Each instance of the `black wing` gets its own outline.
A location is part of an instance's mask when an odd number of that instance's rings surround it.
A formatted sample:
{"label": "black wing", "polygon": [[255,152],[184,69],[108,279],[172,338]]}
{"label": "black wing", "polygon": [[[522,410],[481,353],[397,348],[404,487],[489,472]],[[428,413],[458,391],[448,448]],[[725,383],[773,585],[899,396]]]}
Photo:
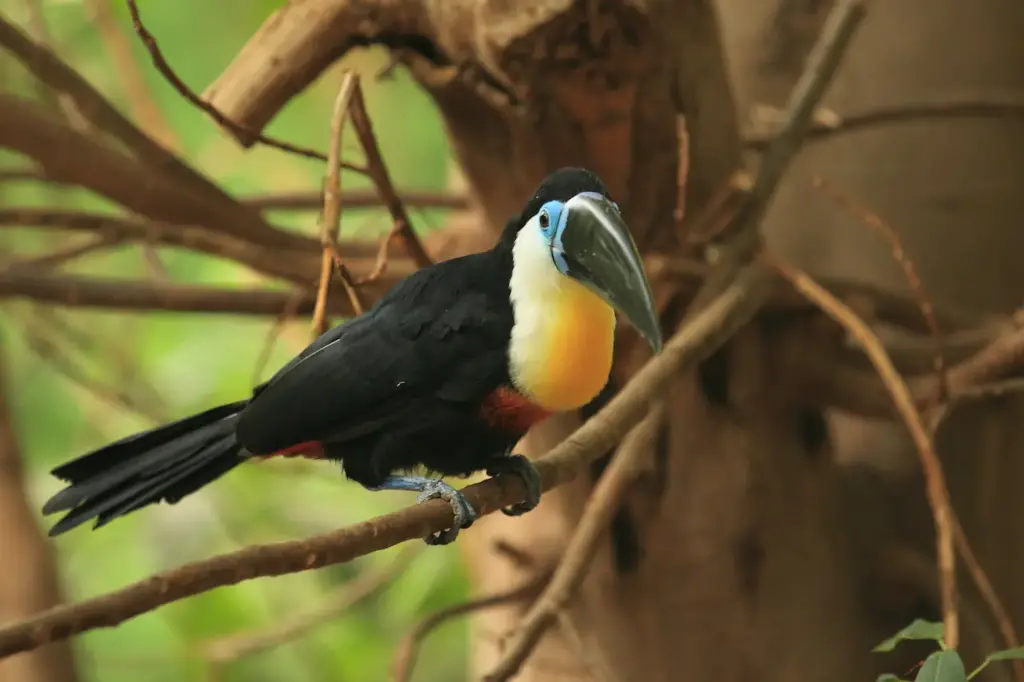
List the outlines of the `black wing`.
{"label": "black wing", "polygon": [[302,442],[330,440],[337,442],[360,436],[410,415],[425,398],[478,404],[490,391],[508,380],[507,349],[513,321],[506,288],[479,285],[480,276],[491,282],[498,273],[483,271],[473,259],[480,255],[449,261],[419,272],[406,279],[364,315],[327,332],[263,386],[239,417],[238,430],[240,442],[254,454],[268,454]]}

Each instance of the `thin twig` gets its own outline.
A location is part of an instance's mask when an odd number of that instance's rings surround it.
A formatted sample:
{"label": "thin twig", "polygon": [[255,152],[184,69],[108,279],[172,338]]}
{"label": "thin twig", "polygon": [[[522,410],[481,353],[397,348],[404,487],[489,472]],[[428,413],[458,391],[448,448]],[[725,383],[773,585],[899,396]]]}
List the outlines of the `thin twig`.
{"label": "thin twig", "polygon": [[491,672],[484,676],[484,682],[504,682],[516,674],[548,628],[556,622],[559,614],[565,610],[581,585],[602,537],[616,512],[630,482],[636,473],[638,461],[647,454],[657,432],[657,426],[664,416],[663,406],[660,402],[651,408],[645,418],[630,431],[600,478],[586,502],[579,521],[566,547],[561,561],[544,591],[517,626],[512,640]]}
{"label": "thin twig", "polygon": [[111,9],[111,0],[86,0],[87,9],[108,53],[115,73],[120,81],[122,89],[138,124],[170,151],[177,152],[181,149],[180,139],[152,94],[133,52],[131,43],[127,35],[120,28]]}
{"label": "thin twig", "polygon": [[427,637],[438,627],[451,620],[474,612],[525,600],[536,594],[550,578],[550,575],[542,574],[517,587],[498,593],[474,599],[439,610],[423,618],[401,641],[396,651],[392,665],[392,678],[397,682],[410,682],[414,671],[420,648]]}
{"label": "thin twig", "polygon": [[[815,124],[808,133],[808,141],[817,141],[834,136],[879,126],[956,118],[1024,119],[1024,101],[1012,94],[995,94],[987,96],[948,97],[932,101],[912,102],[878,107],[862,112],[838,116],[834,122]],[[776,136],[773,134],[746,135],[744,143],[748,148],[760,149],[769,145]]]}
{"label": "thin twig", "polygon": [[916,406],[910,388],[896,370],[878,338],[862,320],[847,306],[804,273],[775,259],[766,258],[786,280],[859,341],[877,371],[909,431],[920,459],[937,537],[937,562],[940,578],[940,589],[945,641],[950,648],[956,648],[959,640],[953,521],[954,517],[943,472],[926,427]]}
{"label": "thin twig", "polygon": [[[444,500],[432,500],[343,529],[302,540],[254,546],[179,567],[105,595],[44,612],[32,618],[0,627],[0,658],[48,644],[91,629],[114,626],[163,605],[219,587],[259,577],[293,573],[339,563],[447,528],[452,524],[452,507]],[[762,268],[749,268],[715,301],[673,335],[660,354],[648,361],[602,410],[536,463],[545,491],[569,481],[584,470],[591,460],[609,451],[644,414],[649,402],[667,390],[676,376],[716,351],[748,318],[749,306],[760,298],[753,291],[769,284]],[[526,491],[519,477],[499,476],[466,487],[462,491],[481,516],[524,500]]]}
{"label": "thin twig", "polygon": [[313,609],[282,618],[269,628],[255,632],[234,634],[216,638],[201,645],[203,657],[217,665],[221,665],[263,652],[297,639],[341,616],[343,612],[380,591],[400,575],[421,552],[421,547],[417,545],[404,548],[395,558],[379,569],[367,571],[342,586]]}
{"label": "thin twig", "polygon": [[[275,210],[317,210],[323,207],[323,198],[321,192],[293,192],[289,193],[257,194],[239,197],[242,204],[264,211]],[[397,192],[404,205],[413,207],[464,210],[469,208],[470,202],[467,194],[448,192],[429,192],[410,190],[404,190]],[[342,204],[347,209],[381,207],[382,201],[379,192],[374,189],[347,189],[342,194]],[[0,171],[0,179],[3,179],[3,171]]]}
{"label": "thin twig", "polygon": [[[136,32],[146,47],[156,68],[180,95],[196,107],[208,114],[216,123],[236,134],[251,138],[267,146],[303,157],[327,161],[327,156],[313,149],[285,142],[240,125],[226,116],[218,109],[204,100],[189,87],[176,73],[169,64],[161,51],[155,38],[143,24],[136,0],[126,0]],[[357,172],[364,172],[361,167],[345,163],[342,167]]]}
{"label": "thin twig", "polygon": [[341,199],[341,176],[340,159],[343,129],[358,82],[357,77],[351,73],[346,73],[339,88],[331,120],[330,144],[326,170],[323,183],[323,207],[320,217],[320,239],[322,247],[322,258],[319,283],[313,316],[312,331],[314,339],[326,332],[328,325],[326,311],[327,301],[332,275],[337,269],[351,303],[357,315],[362,313],[365,308],[358,292],[344,269],[338,245],[342,212]]}
{"label": "thin twig", "polygon": [[142,162],[201,194],[203,200],[208,199],[221,205],[227,204],[239,207],[222,189],[156,142],[133,124],[105,97],[76,71],[45,46],[34,41],[0,15],[0,47],[10,52],[36,77],[56,90],[65,92],[74,98],[79,111],[89,123],[115,137],[135,153]]}
{"label": "thin twig", "polygon": [[[70,126],[82,132],[88,132],[89,125],[78,110],[72,97],[64,92],[50,88],[45,82],[39,81],[39,88],[42,99],[65,119]],[[28,26],[35,35],[34,39],[56,53],[56,49],[45,16],[41,0],[25,0],[25,5],[28,15]]]}
{"label": "thin twig", "polygon": [[718,242],[725,242],[716,264],[688,308],[687,317],[695,314],[733,280],[735,273],[747,263],[760,247],[761,241],[760,227],[761,219],[780,181],[793,158],[800,149],[813,120],[813,114],[838,69],[847,48],[866,13],[862,0],[840,0],[830,11],[816,43],[807,58],[805,67],[788,100],[784,124],[764,155],[752,187],[731,224],[717,234]]}
{"label": "thin twig", "polygon": [[5,268],[38,269],[46,269],[56,267],[86,255],[118,246],[124,243],[125,239],[121,236],[115,235],[100,235],[83,243],[70,245],[45,254],[19,259],[6,264]]}
{"label": "thin twig", "polygon": [[[413,229],[403,203],[396,191],[380,152],[366,107],[361,86],[357,82],[352,96],[350,115],[353,126],[366,155],[367,171],[382,201],[393,219],[394,226],[384,243],[389,243],[395,235],[401,237],[409,255],[418,267],[428,267],[432,261]],[[377,277],[384,273],[382,267]],[[386,248],[382,248],[382,252],[386,254]]]}
{"label": "thin twig", "polygon": [[[954,514],[952,521],[954,540],[961,557],[981,596],[990,610],[1002,637],[1006,648],[1013,649],[1020,646],[1020,641],[1011,617],[1002,603],[986,572],[976,556],[959,519]],[[1024,661],[1014,659],[1013,664],[1016,682],[1024,682]]]}
{"label": "thin twig", "polygon": [[855,216],[889,242],[894,260],[898,263],[910,288],[920,307],[921,313],[935,344],[934,369],[939,388],[936,404],[943,402],[949,393],[945,376],[946,362],[943,349],[942,335],[933,304],[925,289],[912,260],[908,258],[898,234],[892,227],[876,213],[850,195],[841,191],[819,175],[815,175],[812,180],[812,185],[830,199]]}

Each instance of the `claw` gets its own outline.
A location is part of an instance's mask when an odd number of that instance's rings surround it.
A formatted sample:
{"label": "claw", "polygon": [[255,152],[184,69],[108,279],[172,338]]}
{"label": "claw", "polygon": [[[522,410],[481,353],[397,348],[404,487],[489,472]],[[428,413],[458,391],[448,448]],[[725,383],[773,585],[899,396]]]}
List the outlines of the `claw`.
{"label": "claw", "polygon": [[376,486],[365,486],[370,490],[406,490],[419,492],[417,499],[418,504],[434,498],[446,499],[451,506],[455,517],[453,527],[428,536],[423,540],[429,545],[448,545],[456,539],[460,530],[471,526],[478,516],[476,511],[462,493],[443,481],[416,476],[390,476]]}
{"label": "claw", "polygon": [[432,480],[424,485],[423,491],[417,496],[417,502],[421,503],[433,499],[438,498],[447,500],[451,506],[454,514],[454,522],[453,527],[428,536],[423,540],[429,545],[448,545],[457,538],[460,529],[469,528],[477,518],[477,513],[471,504],[460,491],[441,480]]}
{"label": "claw", "polygon": [[487,470],[487,474],[493,477],[502,474],[508,474],[518,476],[523,482],[527,492],[525,501],[500,510],[508,516],[519,516],[535,508],[539,503],[541,495],[541,481],[539,472],[529,459],[524,456],[516,454],[512,454],[507,456],[496,459]]}

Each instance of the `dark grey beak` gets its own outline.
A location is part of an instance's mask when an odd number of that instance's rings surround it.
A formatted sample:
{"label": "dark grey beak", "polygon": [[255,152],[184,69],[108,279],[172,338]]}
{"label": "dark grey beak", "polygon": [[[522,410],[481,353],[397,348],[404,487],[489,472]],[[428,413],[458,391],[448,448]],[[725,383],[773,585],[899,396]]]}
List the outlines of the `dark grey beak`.
{"label": "dark grey beak", "polygon": [[662,349],[662,336],[651,289],[635,244],[614,203],[598,194],[590,192],[578,195],[567,202],[563,209],[564,228],[560,232],[552,248],[559,252],[565,264],[566,274],[588,287],[624,316],[629,323],[636,329],[656,353]]}

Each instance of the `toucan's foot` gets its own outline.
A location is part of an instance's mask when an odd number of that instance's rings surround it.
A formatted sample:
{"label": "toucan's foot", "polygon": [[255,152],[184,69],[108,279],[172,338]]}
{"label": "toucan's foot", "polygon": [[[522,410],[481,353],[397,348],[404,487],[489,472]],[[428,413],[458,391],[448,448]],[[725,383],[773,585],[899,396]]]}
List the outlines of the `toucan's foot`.
{"label": "toucan's foot", "polygon": [[487,474],[491,476],[506,474],[514,475],[520,478],[523,482],[527,492],[525,501],[502,509],[503,513],[509,516],[519,516],[535,508],[539,503],[541,495],[541,480],[539,472],[530,460],[524,456],[517,454],[513,454],[495,459],[487,470]]}
{"label": "toucan's foot", "polygon": [[477,517],[477,513],[466,497],[458,490],[441,480],[431,480],[424,486],[423,490],[417,498],[417,502],[421,503],[431,499],[439,498],[447,500],[451,506],[455,517],[453,527],[428,536],[423,540],[429,545],[448,545],[456,539],[460,530],[470,527]]}
{"label": "toucan's foot", "polygon": [[404,490],[420,492],[416,502],[421,503],[431,499],[439,498],[447,500],[451,506],[455,517],[453,527],[427,537],[423,540],[429,545],[448,545],[456,539],[460,530],[471,526],[477,517],[476,511],[462,493],[443,481],[417,476],[389,476],[379,486],[367,487],[371,490]]}

